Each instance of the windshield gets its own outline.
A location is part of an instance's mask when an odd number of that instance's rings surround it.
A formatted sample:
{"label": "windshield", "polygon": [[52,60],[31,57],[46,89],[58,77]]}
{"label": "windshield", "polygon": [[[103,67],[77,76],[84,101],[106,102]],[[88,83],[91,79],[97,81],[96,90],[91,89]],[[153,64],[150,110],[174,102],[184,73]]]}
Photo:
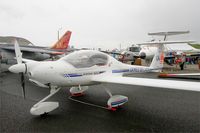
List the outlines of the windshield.
{"label": "windshield", "polygon": [[139,47],[129,47],[129,51],[136,52],[140,52],[141,48]]}
{"label": "windshield", "polygon": [[95,65],[102,66],[107,64],[108,60],[108,56],[106,54],[96,51],[89,50],[85,51],[82,51],[74,52],[62,58],[62,60],[63,60],[69,63],[75,67],[78,68],[84,68],[91,67]]}

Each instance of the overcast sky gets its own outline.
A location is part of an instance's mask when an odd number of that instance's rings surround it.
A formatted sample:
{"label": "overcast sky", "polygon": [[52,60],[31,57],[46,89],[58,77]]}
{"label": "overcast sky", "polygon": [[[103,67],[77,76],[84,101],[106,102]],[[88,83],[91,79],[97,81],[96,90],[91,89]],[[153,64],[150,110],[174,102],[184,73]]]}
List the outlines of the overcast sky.
{"label": "overcast sky", "polygon": [[176,30],[190,30],[190,35],[182,35],[182,38],[187,39],[200,41],[200,0],[0,0],[0,36],[16,36],[23,37],[34,43],[35,45],[50,46],[57,40],[57,31],[61,26],[60,34],[62,35],[67,30],[72,30],[72,35],[70,44],[78,48],[85,47],[102,47],[103,49],[112,48],[119,48],[120,43],[123,47],[138,42],[147,41],[152,39],[146,35],[150,32]]}

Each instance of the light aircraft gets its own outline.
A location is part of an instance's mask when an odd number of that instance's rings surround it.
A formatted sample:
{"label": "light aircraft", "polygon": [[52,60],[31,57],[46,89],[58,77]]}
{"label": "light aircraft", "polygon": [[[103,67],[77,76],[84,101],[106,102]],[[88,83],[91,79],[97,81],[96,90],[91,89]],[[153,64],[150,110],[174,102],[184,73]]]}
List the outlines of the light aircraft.
{"label": "light aircraft", "polygon": [[[200,91],[200,83],[198,82],[177,81],[156,79],[141,78],[131,77],[123,77],[127,74],[147,72],[152,72],[159,71],[163,66],[163,56],[161,44],[165,42],[160,42],[157,52],[154,57],[150,67],[138,66],[124,64],[118,61],[111,56],[107,54],[103,53],[99,51],[89,50],[82,50],[73,52],[55,61],[46,61],[40,62],[31,60],[23,59],[22,54],[16,40],[15,48],[17,63],[9,68],[9,71],[21,74],[21,83],[23,92],[23,96],[25,97],[24,78],[25,73],[28,77],[30,81],[41,87],[50,88],[50,94],[37,103],[29,110],[32,115],[41,115],[52,111],[59,107],[59,102],[44,102],[49,98],[60,90],[61,87],[70,87],[70,93],[75,96],[77,96],[84,93],[91,85],[95,85],[103,83],[111,83],[133,85],[154,87],[158,87],[172,89],[176,89],[192,91]],[[128,97],[121,95],[112,95],[111,92],[107,91],[110,96],[107,103],[109,109],[114,109],[122,105],[128,101]],[[27,62],[22,64],[22,61]]]}
{"label": "light aircraft", "polygon": [[[148,43],[148,42],[143,43],[135,44],[130,47],[126,48],[128,49],[121,54],[124,56],[121,56],[120,60],[129,61],[133,61],[137,58],[145,59],[148,62],[153,59],[154,56],[157,50],[157,45],[153,45],[149,46],[149,43],[158,42],[154,40],[152,40],[152,41]],[[189,53],[193,53],[193,55],[198,55],[195,53],[200,52],[200,50],[198,50],[190,46],[183,42],[183,44],[176,44],[178,48],[178,49],[173,50],[170,45],[173,45],[173,47],[176,45],[172,44],[166,44],[165,47],[164,52],[165,50],[165,58],[167,59],[174,58],[174,55],[171,56],[167,55],[167,53],[172,52],[178,55],[181,53],[187,52]],[[163,40],[166,41],[168,36],[178,35],[183,34],[187,34],[190,32],[188,31],[170,31],[168,32],[160,32],[148,33],[148,35],[155,36],[162,36],[164,37]],[[187,49],[179,46],[183,46],[184,44],[185,48],[187,46]],[[191,43],[195,41],[193,41],[188,42]]]}
{"label": "light aircraft", "polygon": [[[161,41],[155,41],[151,42],[147,42],[141,43],[138,45],[135,44],[128,48],[128,50],[121,52],[120,56],[119,57],[119,61],[124,62],[130,61],[134,62],[137,58],[145,59],[147,63],[150,62],[153,58],[157,50],[157,44],[161,43],[159,42]],[[169,64],[167,59],[171,59],[177,57],[175,56],[179,56],[179,58],[182,54],[182,52],[178,51],[176,51],[176,55],[167,55],[168,52],[165,48],[167,47],[164,47],[164,61]],[[164,45],[174,44],[178,44],[182,45],[184,43],[191,43],[195,41],[164,41]],[[200,54],[198,54],[193,54],[193,56],[196,56]]]}
{"label": "light aircraft", "polygon": [[[65,52],[69,50],[69,48],[68,47],[71,34],[71,31],[67,31],[52,47],[45,47],[30,45],[20,45],[20,48],[23,53],[23,57],[29,59],[41,61],[42,60],[48,59],[53,56],[64,54]],[[0,44],[0,63],[4,63],[8,65],[16,64],[16,60],[14,58],[15,56],[14,49],[15,51],[14,46],[13,44]]]}

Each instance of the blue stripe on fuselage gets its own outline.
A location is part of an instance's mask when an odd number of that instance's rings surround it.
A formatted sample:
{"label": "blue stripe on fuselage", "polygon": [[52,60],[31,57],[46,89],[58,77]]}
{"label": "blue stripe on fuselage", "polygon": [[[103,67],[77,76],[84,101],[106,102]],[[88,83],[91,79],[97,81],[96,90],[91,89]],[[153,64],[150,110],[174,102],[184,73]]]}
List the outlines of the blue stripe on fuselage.
{"label": "blue stripe on fuselage", "polygon": [[118,73],[129,72],[129,69],[125,69],[121,70],[112,70],[112,73]]}
{"label": "blue stripe on fuselage", "polygon": [[132,73],[135,72],[149,72],[154,70],[158,70],[161,68],[131,68],[127,69],[124,69],[112,70],[112,73],[119,73],[132,72]]}
{"label": "blue stripe on fuselage", "polygon": [[65,77],[79,77],[83,75],[80,74],[65,74]]}
{"label": "blue stripe on fuselage", "polygon": [[64,74],[64,77],[78,77],[83,76],[96,75],[101,74],[107,71],[98,71],[96,72],[90,72],[78,74],[79,73],[66,74]]}

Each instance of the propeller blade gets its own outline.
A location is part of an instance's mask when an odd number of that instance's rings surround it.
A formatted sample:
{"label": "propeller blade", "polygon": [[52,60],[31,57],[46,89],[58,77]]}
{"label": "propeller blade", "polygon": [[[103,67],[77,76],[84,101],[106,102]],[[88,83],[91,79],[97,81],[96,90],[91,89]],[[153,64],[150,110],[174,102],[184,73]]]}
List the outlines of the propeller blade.
{"label": "propeller blade", "polygon": [[15,52],[18,65],[19,64],[23,63],[22,62],[22,54],[18,43],[16,39],[15,42]]}
{"label": "propeller blade", "polygon": [[21,73],[21,84],[23,97],[25,100],[25,80],[24,75],[25,74]]}

